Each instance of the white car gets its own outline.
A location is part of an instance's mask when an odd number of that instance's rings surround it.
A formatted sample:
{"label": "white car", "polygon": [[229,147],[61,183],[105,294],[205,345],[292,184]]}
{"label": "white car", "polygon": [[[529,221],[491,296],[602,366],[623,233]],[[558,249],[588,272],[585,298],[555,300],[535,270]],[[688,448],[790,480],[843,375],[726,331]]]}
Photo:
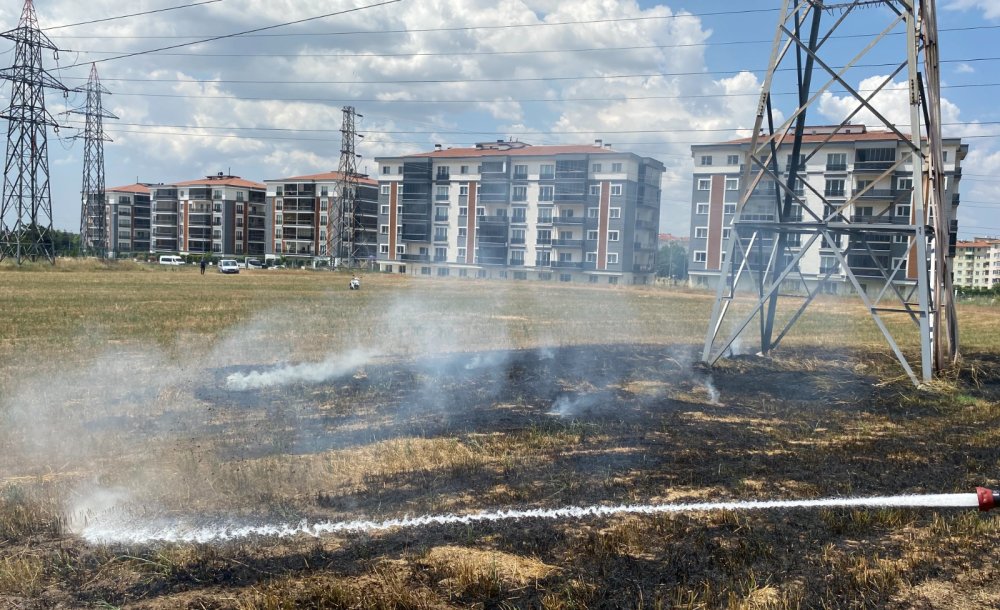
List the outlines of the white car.
{"label": "white car", "polygon": [[184,265],[184,260],[180,256],[174,255],[163,255],[159,257],[159,265],[177,266]]}
{"label": "white car", "polygon": [[239,267],[238,262],[234,259],[221,259],[218,265],[218,271],[221,273],[227,273],[239,274]]}

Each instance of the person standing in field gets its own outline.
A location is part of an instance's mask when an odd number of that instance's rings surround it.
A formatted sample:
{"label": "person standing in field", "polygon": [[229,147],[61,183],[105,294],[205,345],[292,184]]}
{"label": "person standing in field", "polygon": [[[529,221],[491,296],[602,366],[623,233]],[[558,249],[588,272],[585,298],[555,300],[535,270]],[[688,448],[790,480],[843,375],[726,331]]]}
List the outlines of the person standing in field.
{"label": "person standing in field", "polygon": [[201,275],[204,275],[206,270],[207,263],[205,257],[202,257],[200,261],[200,271]]}

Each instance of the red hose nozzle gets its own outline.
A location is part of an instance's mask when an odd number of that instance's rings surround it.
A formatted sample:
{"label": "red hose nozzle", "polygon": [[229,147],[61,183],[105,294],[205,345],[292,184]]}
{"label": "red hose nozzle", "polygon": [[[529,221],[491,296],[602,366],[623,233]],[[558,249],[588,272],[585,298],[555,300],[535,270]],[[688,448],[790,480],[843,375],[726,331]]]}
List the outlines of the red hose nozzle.
{"label": "red hose nozzle", "polygon": [[982,512],[988,511],[1000,505],[1000,492],[977,486],[976,491],[979,502],[979,510]]}

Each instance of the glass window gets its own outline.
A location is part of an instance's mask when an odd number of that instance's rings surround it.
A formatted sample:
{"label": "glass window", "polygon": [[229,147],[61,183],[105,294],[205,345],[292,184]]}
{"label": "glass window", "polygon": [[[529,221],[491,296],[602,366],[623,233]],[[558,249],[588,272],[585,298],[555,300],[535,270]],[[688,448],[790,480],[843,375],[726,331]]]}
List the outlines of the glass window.
{"label": "glass window", "polygon": [[700,157],[700,165],[705,166],[710,166],[713,164],[712,161],[712,156],[708,155],[704,155]]}
{"label": "glass window", "polygon": [[611,196],[621,196],[623,193],[623,189],[621,184],[612,184],[610,187],[610,192]]}
{"label": "glass window", "polygon": [[699,178],[697,181],[697,190],[704,191],[710,190],[711,186],[711,180],[707,178]]}

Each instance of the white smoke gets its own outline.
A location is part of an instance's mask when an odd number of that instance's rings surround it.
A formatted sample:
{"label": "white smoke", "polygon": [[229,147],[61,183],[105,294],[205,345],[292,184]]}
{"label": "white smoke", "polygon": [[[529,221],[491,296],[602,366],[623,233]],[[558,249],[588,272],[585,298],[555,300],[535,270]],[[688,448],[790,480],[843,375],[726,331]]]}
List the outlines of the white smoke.
{"label": "white smoke", "polygon": [[297,383],[319,383],[345,375],[373,361],[374,353],[357,349],[341,354],[332,354],[319,363],[305,363],[284,366],[262,371],[253,371],[246,373],[232,373],[226,377],[226,389],[241,391],[281,386]]}

